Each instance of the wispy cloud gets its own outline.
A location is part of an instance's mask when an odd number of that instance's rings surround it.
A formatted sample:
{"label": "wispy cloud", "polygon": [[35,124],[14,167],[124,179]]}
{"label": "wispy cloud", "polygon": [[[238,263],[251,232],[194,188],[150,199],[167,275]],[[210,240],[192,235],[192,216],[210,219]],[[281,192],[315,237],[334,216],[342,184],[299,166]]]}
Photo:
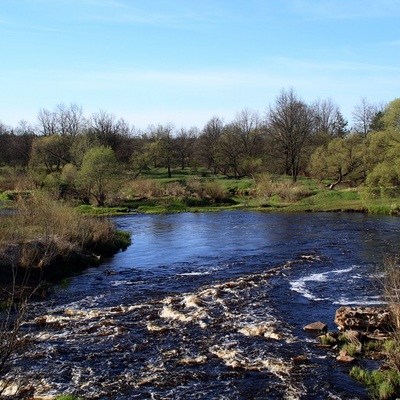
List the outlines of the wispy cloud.
{"label": "wispy cloud", "polygon": [[344,20],[372,18],[374,19],[382,17],[394,17],[400,15],[399,4],[397,0],[382,0],[378,1],[374,0],[365,0],[361,1],[357,0],[348,0],[344,1],[330,0],[318,0],[318,2],[311,0],[289,0],[289,6],[292,11],[305,18],[322,20],[320,19],[331,19]]}
{"label": "wispy cloud", "polygon": [[218,24],[225,20],[231,23],[240,19],[230,8],[220,6],[218,2],[207,0],[196,2],[177,0],[165,0],[138,2],[132,2],[124,0],[81,0],[76,2],[77,6],[84,9],[86,5],[86,12],[84,11],[79,14],[79,18],[93,21],[120,24],[134,24],[155,26],[160,27],[194,29]]}
{"label": "wispy cloud", "polygon": [[[332,72],[342,72],[344,71],[361,73],[362,72],[372,72],[381,74],[387,72],[400,73],[400,66],[387,65],[356,62],[335,60],[321,61],[316,61],[282,57],[272,57],[267,59],[268,61],[297,71],[308,70],[313,73],[316,71],[321,71],[325,73]],[[399,41],[398,45],[400,45]]]}
{"label": "wispy cloud", "polygon": [[400,39],[398,40],[386,41],[382,43],[383,46],[394,47],[399,47],[400,45]]}

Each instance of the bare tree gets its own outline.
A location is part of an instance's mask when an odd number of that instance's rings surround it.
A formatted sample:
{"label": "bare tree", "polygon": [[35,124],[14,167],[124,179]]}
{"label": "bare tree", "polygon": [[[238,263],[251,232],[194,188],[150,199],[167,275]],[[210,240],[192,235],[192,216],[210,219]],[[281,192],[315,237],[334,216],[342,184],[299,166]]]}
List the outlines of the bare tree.
{"label": "bare tree", "polygon": [[314,122],[316,134],[325,135],[329,138],[338,137],[342,138],[346,136],[348,132],[346,127],[347,125],[347,121],[345,121],[338,105],[334,103],[332,99],[329,98],[325,100],[317,100],[312,106],[315,116]]}
{"label": "bare tree", "polygon": [[67,135],[75,137],[82,131],[84,124],[84,120],[82,107],[77,105],[78,104],[73,103],[68,107],[63,103],[61,103],[56,106],[55,116],[56,114],[57,120],[59,133],[63,135]]}
{"label": "bare tree", "polygon": [[38,115],[38,131],[45,136],[49,136],[54,135],[58,133],[58,127],[57,116],[56,112],[53,112],[46,109],[40,109]]}
{"label": "bare tree", "polygon": [[195,142],[198,135],[198,129],[195,127],[189,128],[191,129],[182,128],[179,130],[174,140],[174,146],[176,150],[181,165],[181,169],[184,170],[186,166],[189,166],[193,155]]}
{"label": "bare tree", "polygon": [[198,155],[199,159],[203,161],[206,165],[208,169],[212,170],[216,174],[218,171],[218,142],[223,132],[224,128],[224,122],[218,117],[214,115],[207,123],[203,129],[198,141]]}
{"label": "bare tree", "polygon": [[263,131],[262,126],[261,119],[258,112],[247,110],[249,109],[245,109],[236,114],[236,117],[233,123],[237,126],[237,131],[243,144],[243,148],[245,155],[251,158],[256,157],[260,155],[262,151],[263,139]]}
{"label": "bare tree", "polygon": [[352,114],[354,123],[353,127],[353,131],[358,134],[365,138],[371,130],[371,126],[373,122],[375,116],[379,110],[376,106],[368,102],[368,101],[365,97],[361,98],[361,99],[359,104],[354,107]]}
{"label": "bare tree", "polygon": [[245,154],[243,142],[240,134],[240,130],[236,124],[232,123],[225,126],[223,133],[220,138],[218,142],[219,152],[219,162],[220,170],[226,175],[234,174],[232,175],[235,177],[241,176],[241,163]]}
{"label": "bare tree", "polygon": [[289,89],[288,91],[282,90],[276,99],[274,107],[270,107],[267,117],[267,130],[279,152],[283,164],[287,173],[292,176],[293,181],[296,181],[300,170],[300,164],[306,141],[312,134],[314,119],[312,110],[308,105],[298,98],[293,89]]}

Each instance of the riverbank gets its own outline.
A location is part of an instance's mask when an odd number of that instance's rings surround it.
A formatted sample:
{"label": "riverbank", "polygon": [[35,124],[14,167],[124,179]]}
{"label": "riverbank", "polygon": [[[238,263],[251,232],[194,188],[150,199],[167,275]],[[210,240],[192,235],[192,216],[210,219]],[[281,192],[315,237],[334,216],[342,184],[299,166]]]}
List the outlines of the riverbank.
{"label": "riverbank", "polygon": [[43,293],[43,282],[50,284],[58,282],[67,277],[80,272],[89,266],[99,263],[100,259],[127,248],[130,243],[130,234],[123,232],[117,231],[111,221],[107,218],[96,218],[81,214],[77,210],[52,201],[42,196],[34,196],[15,202],[13,212],[3,215],[0,219],[0,285],[2,285],[0,299],[4,300],[10,296],[15,300],[33,293],[37,295]]}
{"label": "riverbank", "polygon": [[[203,212],[216,212],[224,210],[243,210],[267,212],[355,212],[384,215],[400,215],[400,199],[396,196],[387,196],[383,194],[373,194],[357,189],[344,189],[340,190],[320,190],[309,193],[304,197],[289,200],[276,195],[266,198],[255,195],[250,192],[246,195],[242,194],[236,194],[216,200],[211,198],[160,196],[162,197],[132,197],[121,200],[120,206],[112,209],[104,209],[104,212],[113,215],[118,215],[124,212],[133,212],[149,214],[156,213]],[[84,212],[97,214],[101,211],[97,208],[89,208],[85,205]]]}

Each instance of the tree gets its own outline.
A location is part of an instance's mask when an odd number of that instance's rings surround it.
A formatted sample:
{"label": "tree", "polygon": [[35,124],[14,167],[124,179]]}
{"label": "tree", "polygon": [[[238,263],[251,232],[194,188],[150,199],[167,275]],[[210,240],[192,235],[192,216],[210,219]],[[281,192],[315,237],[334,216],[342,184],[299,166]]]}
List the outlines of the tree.
{"label": "tree", "polygon": [[38,129],[39,133],[45,136],[57,135],[58,131],[58,127],[57,116],[56,112],[52,112],[46,109],[40,109],[38,115]]}
{"label": "tree", "polygon": [[72,102],[68,108],[64,103],[59,103],[56,107],[55,115],[58,128],[58,132],[62,135],[67,135],[75,137],[82,132],[84,125],[85,121],[83,117],[83,112],[82,107]]}
{"label": "tree", "polygon": [[369,145],[365,157],[368,161],[369,173],[367,177],[367,185],[373,187],[398,187],[400,183],[400,99],[396,99],[389,103],[380,119],[381,130],[376,132],[372,132],[369,138]]}
{"label": "tree", "polygon": [[198,143],[198,156],[201,161],[205,164],[207,168],[211,170],[216,174],[218,173],[218,143],[224,129],[224,123],[218,116],[214,116],[207,122],[199,138]]}
{"label": "tree", "polygon": [[193,127],[189,129],[181,128],[178,132],[174,140],[174,147],[176,150],[182,170],[184,170],[186,166],[189,166],[192,158],[193,157],[194,147],[197,138],[198,132],[197,128]]}
{"label": "tree", "polygon": [[50,136],[44,136],[36,137],[33,142],[30,163],[31,166],[36,167],[43,165],[48,173],[56,172],[60,172],[63,166],[70,163],[70,156],[69,152],[70,148],[70,142],[69,137],[57,135],[52,135]]}
{"label": "tree", "polygon": [[340,111],[339,106],[334,103],[330,98],[326,100],[317,100],[312,106],[314,114],[314,122],[315,130],[316,134],[322,135],[328,137],[329,140],[335,137],[345,137],[348,132],[346,127],[347,123]]}
{"label": "tree", "polygon": [[235,178],[242,174],[240,169],[241,165],[244,155],[244,148],[242,139],[240,135],[238,126],[232,123],[225,126],[223,133],[218,141],[219,154],[218,163],[220,169],[225,175],[229,175],[233,174]]}
{"label": "tree", "polygon": [[368,102],[368,100],[364,97],[360,99],[360,104],[356,105],[352,113],[353,118],[354,122],[353,131],[358,134],[365,138],[371,130],[371,126],[374,118],[377,112],[379,111],[376,106]]}
{"label": "tree", "polygon": [[174,128],[173,124],[168,124],[164,125],[159,125],[156,127],[150,127],[150,136],[152,143],[153,156],[155,167],[160,165],[167,169],[168,173],[168,178],[172,178],[172,174],[171,170],[176,154],[173,144],[173,140],[172,135]]}
{"label": "tree", "polygon": [[254,158],[258,157],[262,154],[263,148],[263,132],[261,120],[259,114],[256,112],[245,109],[240,112],[236,114],[236,117],[233,123],[235,126],[243,146],[243,150],[245,154],[248,158]]}
{"label": "tree", "polygon": [[108,193],[113,185],[113,182],[118,172],[118,165],[114,151],[109,147],[103,146],[99,146],[88,150],[84,156],[79,176],[87,197],[93,196],[99,206],[104,206]]}
{"label": "tree", "polygon": [[309,166],[309,170],[312,175],[320,179],[328,178],[335,180],[328,187],[332,189],[339,184],[343,182],[345,178],[353,174],[353,179],[359,178],[362,171],[364,147],[362,138],[358,135],[353,135],[347,138],[335,138],[326,146],[322,146],[316,149],[311,158]]}
{"label": "tree", "polygon": [[400,98],[397,98],[389,103],[382,118],[383,123],[386,130],[392,134],[396,134],[400,135]]}
{"label": "tree", "polygon": [[276,99],[274,107],[270,107],[267,117],[267,130],[273,141],[278,151],[281,158],[281,162],[284,166],[285,172],[291,175],[294,182],[295,182],[300,171],[300,164],[306,141],[312,134],[314,119],[313,113],[311,109],[308,105],[298,98],[293,89],[286,91],[283,89]]}

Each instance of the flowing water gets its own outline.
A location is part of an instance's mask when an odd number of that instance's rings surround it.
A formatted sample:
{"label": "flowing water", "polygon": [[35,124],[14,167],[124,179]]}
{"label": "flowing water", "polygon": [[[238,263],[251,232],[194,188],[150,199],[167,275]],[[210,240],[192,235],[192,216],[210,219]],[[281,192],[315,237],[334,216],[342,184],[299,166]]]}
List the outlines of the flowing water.
{"label": "flowing water", "polygon": [[[319,320],[328,324],[329,329],[336,329],[333,322],[335,310],[342,304],[373,305],[382,303],[376,282],[377,268],[386,253],[399,253],[399,219],[392,217],[376,217],[358,214],[267,214],[248,212],[223,212],[219,213],[162,215],[135,215],[115,218],[117,226],[132,233],[133,244],[126,250],[105,261],[100,267],[91,269],[73,279],[68,287],[57,290],[51,300],[36,304],[24,329],[34,344],[16,367],[21,375],[29,376],[36,389],[36,395],[44,397],[62,393],[72,393],[87,399],[333,399],[368,399],[364,388],[348,377],[349,366],[337,364],[333,352],[316,347],[316,337],[303,331],[304,325]],[[297,364],[294,360],[299,356],[306,356],[310,362]]]}

